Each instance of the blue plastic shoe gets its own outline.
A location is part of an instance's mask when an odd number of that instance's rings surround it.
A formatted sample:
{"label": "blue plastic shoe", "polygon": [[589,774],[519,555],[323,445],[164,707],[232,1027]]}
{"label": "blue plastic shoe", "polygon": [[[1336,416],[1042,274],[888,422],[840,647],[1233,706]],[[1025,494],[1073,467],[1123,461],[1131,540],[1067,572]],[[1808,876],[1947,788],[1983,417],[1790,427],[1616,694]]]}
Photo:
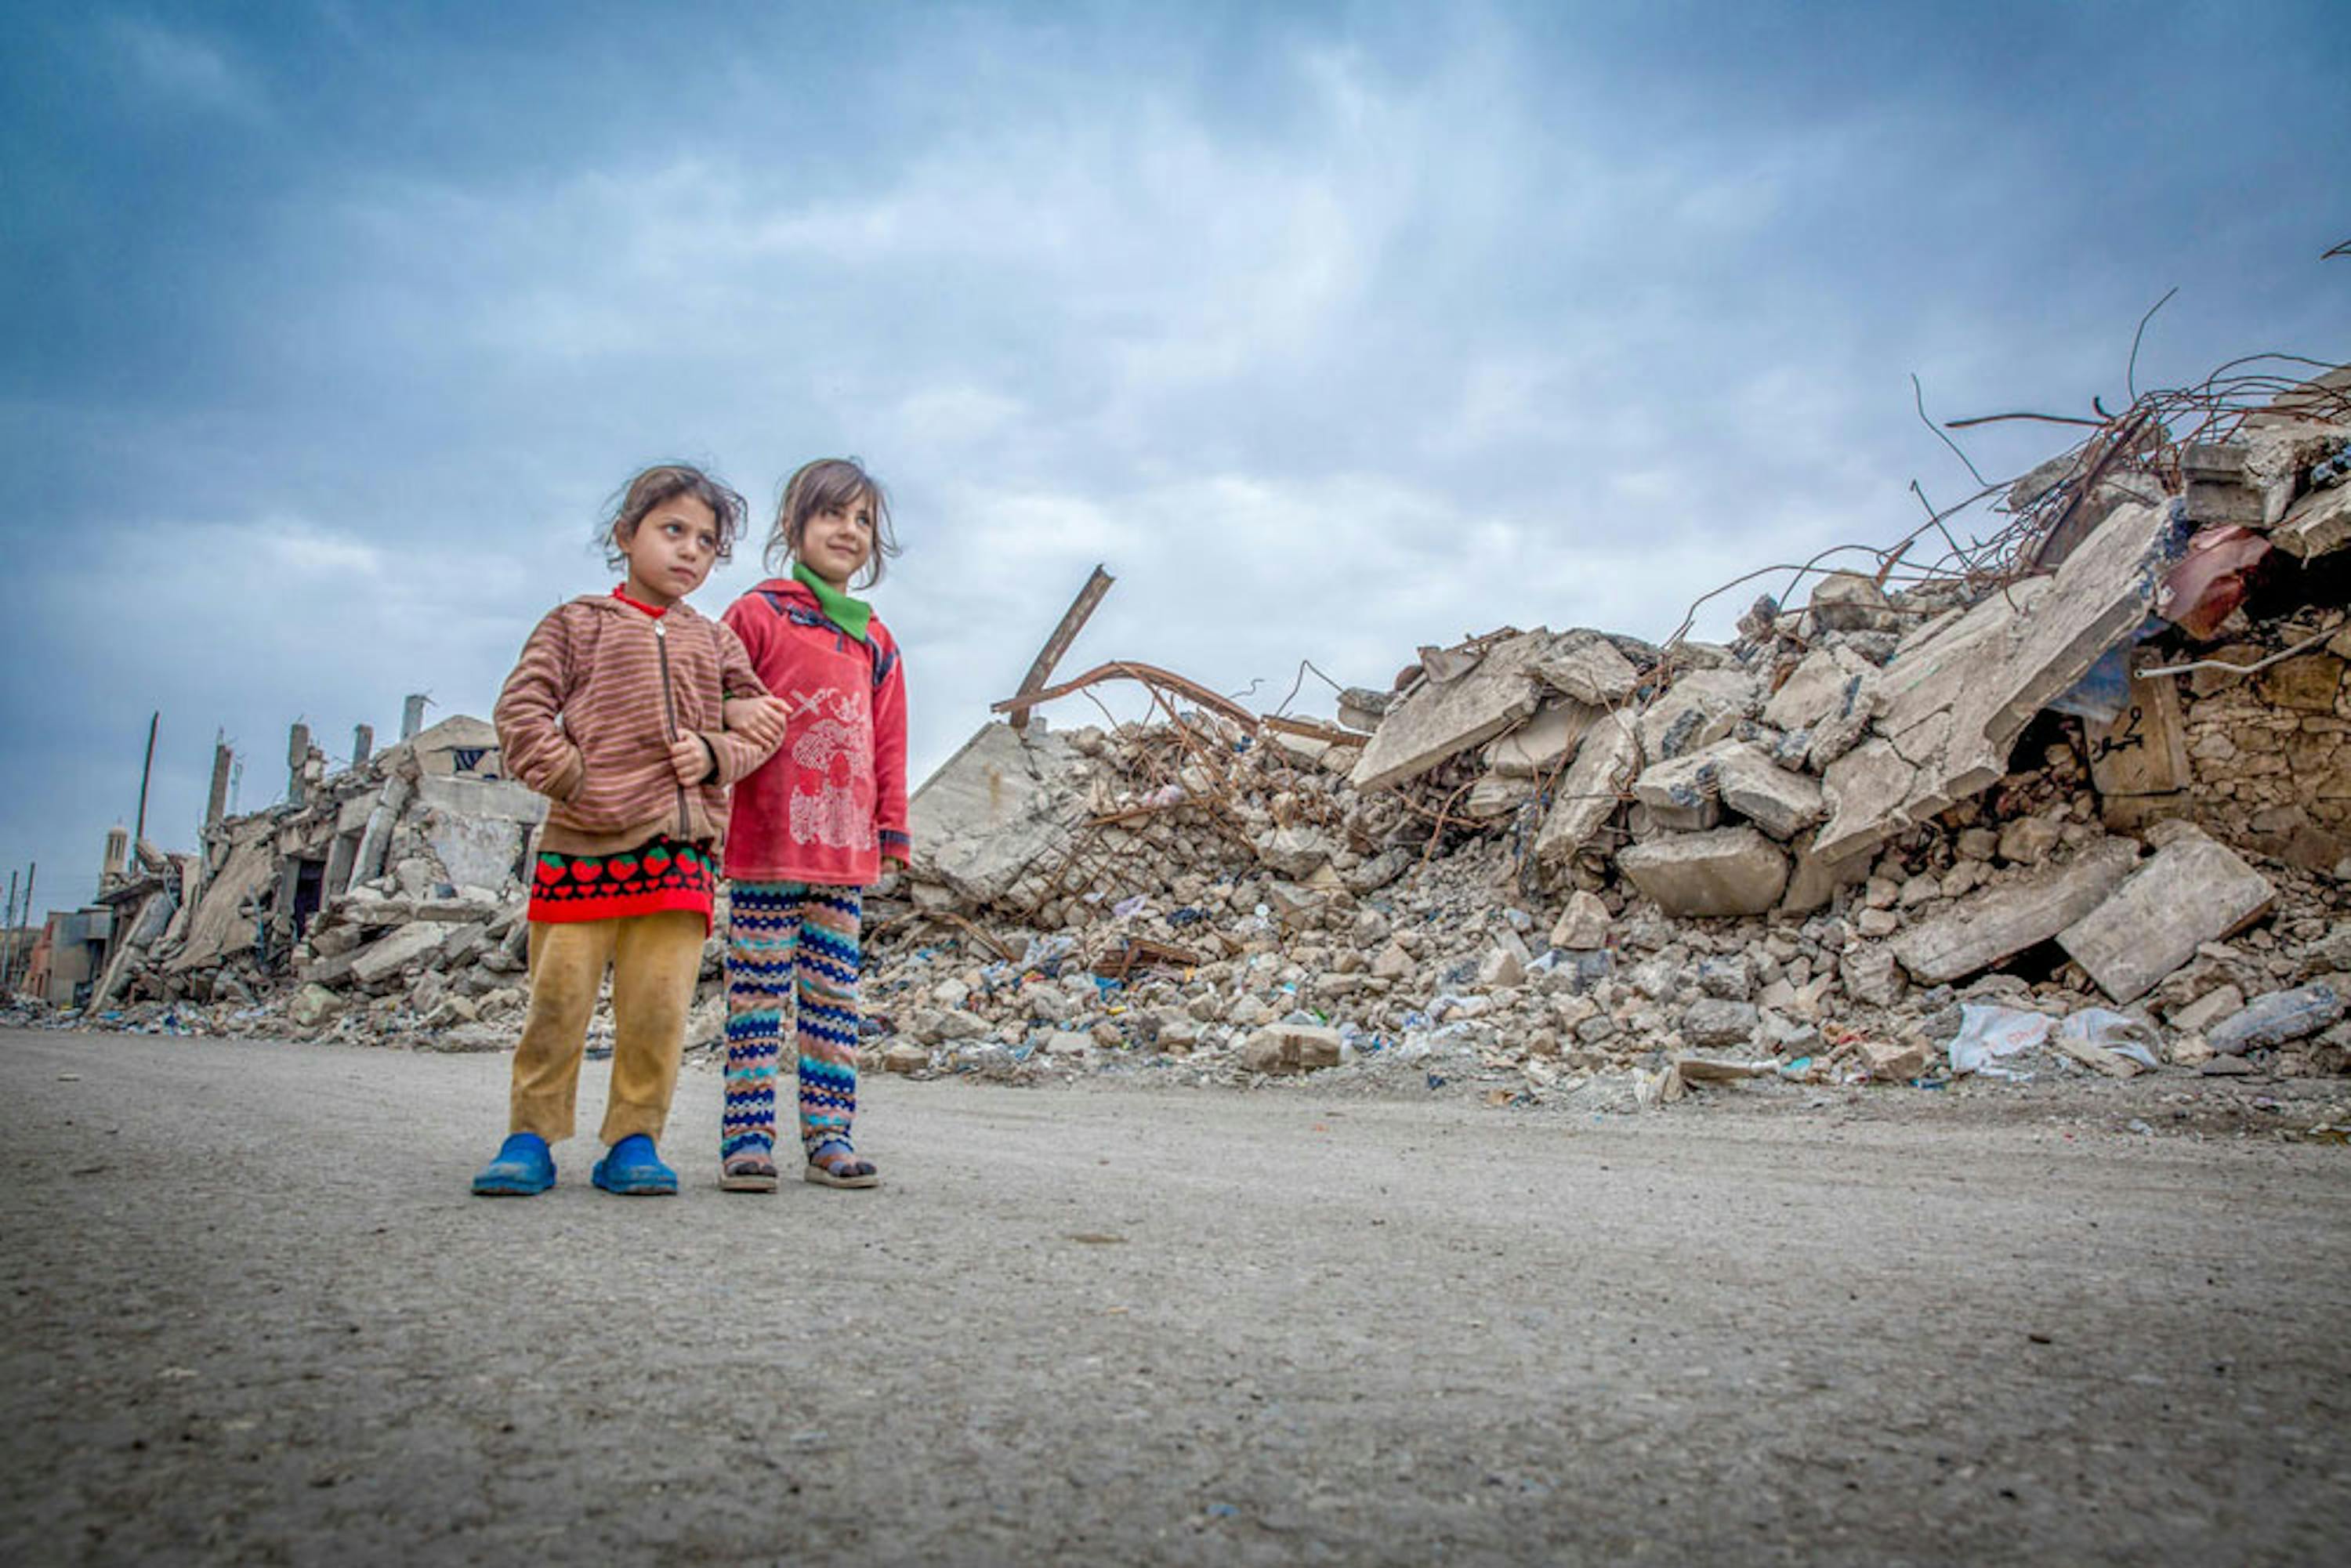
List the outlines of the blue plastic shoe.
{"label": "blue plastic shoe", "polygon": [[556,1182],[556,1167],[547,1143],[538,1134],[514,1133],[506,1139],[496,1157],[473,1179],[472,1191],[475,1196],[534,1196],[550,1188]]}
{"label": "blue plastic shoe", "polygon": [[608,1192],[626,1196],[669,1196],[677,1193],[677,1174],[660,1159],[651,1138],[643,1134],[632,1134],[616,1143],[594,1166],[591,1177],[594,1186]]}

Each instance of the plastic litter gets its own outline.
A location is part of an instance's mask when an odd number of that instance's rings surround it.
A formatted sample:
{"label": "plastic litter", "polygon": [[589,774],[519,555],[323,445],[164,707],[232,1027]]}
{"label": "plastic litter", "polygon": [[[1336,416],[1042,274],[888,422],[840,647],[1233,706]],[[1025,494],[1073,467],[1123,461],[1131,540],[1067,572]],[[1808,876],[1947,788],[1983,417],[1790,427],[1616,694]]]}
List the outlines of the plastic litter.
{"label": "plastic litter", "polygon": [[1960,1030],[1949,1046],[1949,1059],[1953,1075],[1973,1074],[2015,1082],[2028,1081],[2032,1074],[1996,1065],[2000,1060],[2042,1045],[2047,1039],[2055,1021],[2045,1014],[1988,1004],[1963,1003]]}
{"label": "plastic litter", "polygon": [[2067,1016],[2060,1030],[2060,1037],[2074,1043],[2100,1048],[2127,1058],[2152,1071],[2160,1066],[2153,1048],[2161,1042],[2150,1026],[2110,1009],[2090,1008]]}

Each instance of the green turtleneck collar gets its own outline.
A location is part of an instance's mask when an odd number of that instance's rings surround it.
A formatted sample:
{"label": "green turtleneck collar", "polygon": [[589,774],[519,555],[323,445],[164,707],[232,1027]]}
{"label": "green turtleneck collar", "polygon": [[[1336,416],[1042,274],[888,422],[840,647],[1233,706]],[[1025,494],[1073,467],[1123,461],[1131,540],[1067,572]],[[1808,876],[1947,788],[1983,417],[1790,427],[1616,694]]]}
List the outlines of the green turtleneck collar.
{"label": "green turtleneck collar", "polygon": [[792,578],[811,591],[825,616],[845,633],[862,643],[868,641],[868,630],[872,615],[871,604],[843,593],[819,577],[803,563],[795,561],[792,570]]}

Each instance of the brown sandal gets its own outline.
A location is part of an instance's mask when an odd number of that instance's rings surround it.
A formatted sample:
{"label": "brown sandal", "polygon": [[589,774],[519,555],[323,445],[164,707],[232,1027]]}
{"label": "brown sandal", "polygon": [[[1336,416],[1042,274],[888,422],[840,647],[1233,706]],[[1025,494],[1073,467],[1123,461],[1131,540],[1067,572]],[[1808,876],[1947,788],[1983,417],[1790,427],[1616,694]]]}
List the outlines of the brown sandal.
{"label": "brown sandal", "polygon": [[738,1154],[726,1159],[722,1166],[721,1188],[726,1191],[773,1193],[778,1189],[779,1180],[777,1169],[771,1159],[764,1154],[751,1152]]}
{"label": "brown sandal", "polygon": [[812,1184],[841,1188],[870,1188],[880,1185],[880,1178],[872,1164],[857,1155],[846,1138],[823,1139],[810,1154],[803,1179]]}

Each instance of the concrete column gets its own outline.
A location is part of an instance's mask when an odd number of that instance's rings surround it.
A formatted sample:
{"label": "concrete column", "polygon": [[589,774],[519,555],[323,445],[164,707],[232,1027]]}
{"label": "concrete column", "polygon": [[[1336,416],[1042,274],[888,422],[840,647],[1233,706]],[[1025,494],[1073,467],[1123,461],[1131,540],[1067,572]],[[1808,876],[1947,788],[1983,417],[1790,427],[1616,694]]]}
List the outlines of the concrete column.
{"label": "concrete column", "polygon": [[371,726],[361,724],[355,727],[352,744],[350,766],[355,769],[364,765],[371,755],[373,741],[373,731]]}
{"label": "concrete column", "polygon": [[288,756],[289,781],[287,799],[293,804],[299,806],[307,800],[306,766],[310,751],[310,732],[307,725],[298,723],[291,727],[289,733]]}
{"label": "concrete column", "polygon": [[216,827],[222,821],[225,812],[234,753],[225,744],[216,744],[204,824],[207,830]]}
{"label": "concrete column", "polygon": [[402,725],[401,738],[403,742],[413,738],[423,727],[423,713],[429,699],[426,694],[410,694],[405,699]]}

